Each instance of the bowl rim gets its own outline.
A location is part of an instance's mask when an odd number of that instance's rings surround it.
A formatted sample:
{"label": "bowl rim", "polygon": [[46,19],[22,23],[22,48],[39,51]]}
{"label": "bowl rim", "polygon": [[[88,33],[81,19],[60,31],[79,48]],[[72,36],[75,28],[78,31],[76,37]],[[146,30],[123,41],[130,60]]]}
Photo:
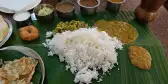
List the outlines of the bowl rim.
{"label": "bowl rim", "polygon": [[113,3],[116,4],[121,4],[125,2],[127,0],[123,0],[120,2],[116,2],[107,0],[107,2]]}
{"label": "bowl rim", "polygon": [[[35,11],[38,7],[43,5],[47,5],[52,7],[52,12],[48,14],[43,16],[43,17],[51,14],[54,12],[54,6],[50,5],[52,4],[47,4],[43,3],[45,4],[40,4],[35,7],[34,6],[33,13],[38,16],[39,16]],[[42,17],[42,16],[41,15],[41,17]]]}
{"label": "bowl rim", "polygon": [[85,8],[95,8],[99,6],[100,4],[100,0],[95,0],[98,2],[97,5],[89,7],[90,6],[85,6],[81,4],[80,3],[81,0],[77,0],[78,5]]}
{"label": "bowl rim", "polygon": [[[67,1],[61,1],[63,2],[59,2],[56,6],[55,9],[60,12],[63,13],[69,13],[75,10],[74,3]],[[73,9],[67,12],[63,12],[59,10],[58,9],[58,5],[63,4],[64,3],[70,3],[73,7],[71,8]]]}

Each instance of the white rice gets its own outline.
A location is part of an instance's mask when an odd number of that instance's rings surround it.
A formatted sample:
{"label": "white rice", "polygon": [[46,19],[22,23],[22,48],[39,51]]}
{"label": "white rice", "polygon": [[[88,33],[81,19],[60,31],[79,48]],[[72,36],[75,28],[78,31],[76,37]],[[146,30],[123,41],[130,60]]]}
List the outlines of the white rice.
{"label": "white rice", "polygon": [[46,47],[46,44],[48,49],[49,47],[49,55],[53,55],[55,54],[59,55],[60,62],[67,62],[66,69],[71,71],[75,76],[74,82],[82,84],[84,83],[88,84],[93,82],[90,81],[93,79],[99,80],[97,81],[99,82],[103,80],[99,78],[99,74],[98,70],[102,70],[104,74],[113,68],[115,63],[117,63],[117,54],[116,49],[122,49],[122,45],[121,41],[114,37],[115,38],[112,38],[105,32],[104,31],[100,32],[96,29],[98,28],[88,28],[90,29],[84,28],[80,28],[80,29],[73,31],[67,31],[60,34],[61,33],[57,33],[51,40],[47,40],[45,44]]}
{"label": "white rice", "polygon": [[47,38],[51,37],[53,33],[50,31],[46,33],[46,38]]}

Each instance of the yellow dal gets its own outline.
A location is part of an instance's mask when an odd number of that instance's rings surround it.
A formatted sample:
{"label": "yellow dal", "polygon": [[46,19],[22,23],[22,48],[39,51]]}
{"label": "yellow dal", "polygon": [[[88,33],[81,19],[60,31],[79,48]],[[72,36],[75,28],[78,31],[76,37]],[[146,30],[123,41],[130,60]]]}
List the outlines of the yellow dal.
{"label": "yellow dal", "polygon": [[137,28],[135,28],[131,25],[125,22],[119,21],[110,21],[100,20],[96,22],[95,25],[96,26],[98,27],[98,30],[107,32],[111,37],[116,37],[124,43],[129,44],[127,43],[131,43],[135,41],[136,41],[137,37],[138,37],[138,33],[136,29]]}

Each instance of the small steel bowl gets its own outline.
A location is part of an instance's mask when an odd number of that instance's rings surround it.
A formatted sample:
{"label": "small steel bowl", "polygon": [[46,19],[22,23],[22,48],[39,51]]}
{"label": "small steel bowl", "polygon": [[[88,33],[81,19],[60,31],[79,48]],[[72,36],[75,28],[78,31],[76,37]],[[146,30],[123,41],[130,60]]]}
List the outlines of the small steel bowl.
{"label": "small steel bowl", "polygon": [[[75,14],[75,8],[73,3],[65,1],[61,2],[56,5],[56,10],[58,17],[63,19],[64,20],[70,20],[74,18]],[[63,4],[66,3],[73,5],[71,6],[73,6],[72,10],[65,12],[60,11],[58,7]]]}
{"label": "small steel bowl", "polygon": [[[29,12],[25,11],[22,11],[18,12],[13,15],[13,19],[14,19],[18,27],[18,28],[29,25],[31,22],[31,16]],[[29,15],[26,19],[20,20],[19,21],[16,17],[20,14],[22,13],[27,13]]]}
{"label": "small steel bowl", "polygon": [[81,0],[77,0],[78,5],[80,6],[80,10],[82,15],[92,15],[96,14],[97,7],[100,5],[100,0],[95,0],[97,1],[97,5],[91,7],[85,6],[81,4],[80,3]]}
{"label": "small steel bowl", "polygon": [[107,0],[107,2],[106,9],[115,13],[118,13],[120,9],[121,4],[125,2],[125,0],[123,0],[120,2],[114,2]]}
{"label": "small steel bowl", "polygon": [[[49,23],[53,21],[55,17],[54,14],[54,7],[52,5],[48,4],[42,4],[38,5],[38,6],[34,8],[33,12],[34,12],[37,19],[37,21],[41,22],[42,23]],[[43,16],[38,15],[38,12],[43,8],[46,7],[47,7],[53,10],[52,11],[50,14]]]}

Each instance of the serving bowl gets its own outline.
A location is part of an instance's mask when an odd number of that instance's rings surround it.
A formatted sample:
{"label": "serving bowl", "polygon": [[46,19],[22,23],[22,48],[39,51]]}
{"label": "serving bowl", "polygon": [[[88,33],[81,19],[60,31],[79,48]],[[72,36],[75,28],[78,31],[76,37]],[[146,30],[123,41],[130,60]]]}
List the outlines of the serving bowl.
{"label": "serving bowl", "polygon": [[[22,11],[15,13],[13,16],[14,21],[18,24],[17,25],[19,28],[25,26],[29,25],[31,22],[31,14],[27,11]],[[27,16],[26,17],[26,15],[27,15]]]}
{"label": "serving bowl", "polygon": [[108,0],[107,1],[106,9],[112,12],[117,13],[119,12],[121,4],[125,2],[125,0],[121,0],[120,2],[115,2],[111,0],[112,1]]}
{"label": "serving bowl", "polygon": [[4,45],[9,39],[12,34],[13,30],[13,28],[12,24],[9,20],[4,18],[5,22],[8,24],[8,28],[9,28],[7,36],[1,41],[0,42],[0,47]]}
{"label": "serving bowl", "polygon": [[82,15],[94,15],[96,12],[97,8],[100,4],[100,0],[96,0],[97,2],[98,3],[94,6],[86,6],[81,4],[80,1],[82,0],[77,0],[78,5],[80,6],[80,10]]}
{"label": "serving bowl", "polygon": [[[63,2],[59,2],[56,6],[56,10],[58,17],[63,19],[65,20],[68,19],[66,20],[71,20],[75,15],[75,8],[73,3],[65,1],[61,1]],[[72,5],[72,9],[68,11],[64,11],[59,8],[62,4],[63,5],[66,4]]]}
{"label": "serving bowl", "polygon": [[[52,5],[48,4],[42,4],[38,5],[37,7],[35,7],[33,11],[38,21],[44,23],[49,23],[54,20],[55,16],[54,15],[54,7]],[[44,8],[45,7],[50,8],[51,9],[51,13],[50,13],[46,15],[40,15],[38,14],[40,10]]]}

